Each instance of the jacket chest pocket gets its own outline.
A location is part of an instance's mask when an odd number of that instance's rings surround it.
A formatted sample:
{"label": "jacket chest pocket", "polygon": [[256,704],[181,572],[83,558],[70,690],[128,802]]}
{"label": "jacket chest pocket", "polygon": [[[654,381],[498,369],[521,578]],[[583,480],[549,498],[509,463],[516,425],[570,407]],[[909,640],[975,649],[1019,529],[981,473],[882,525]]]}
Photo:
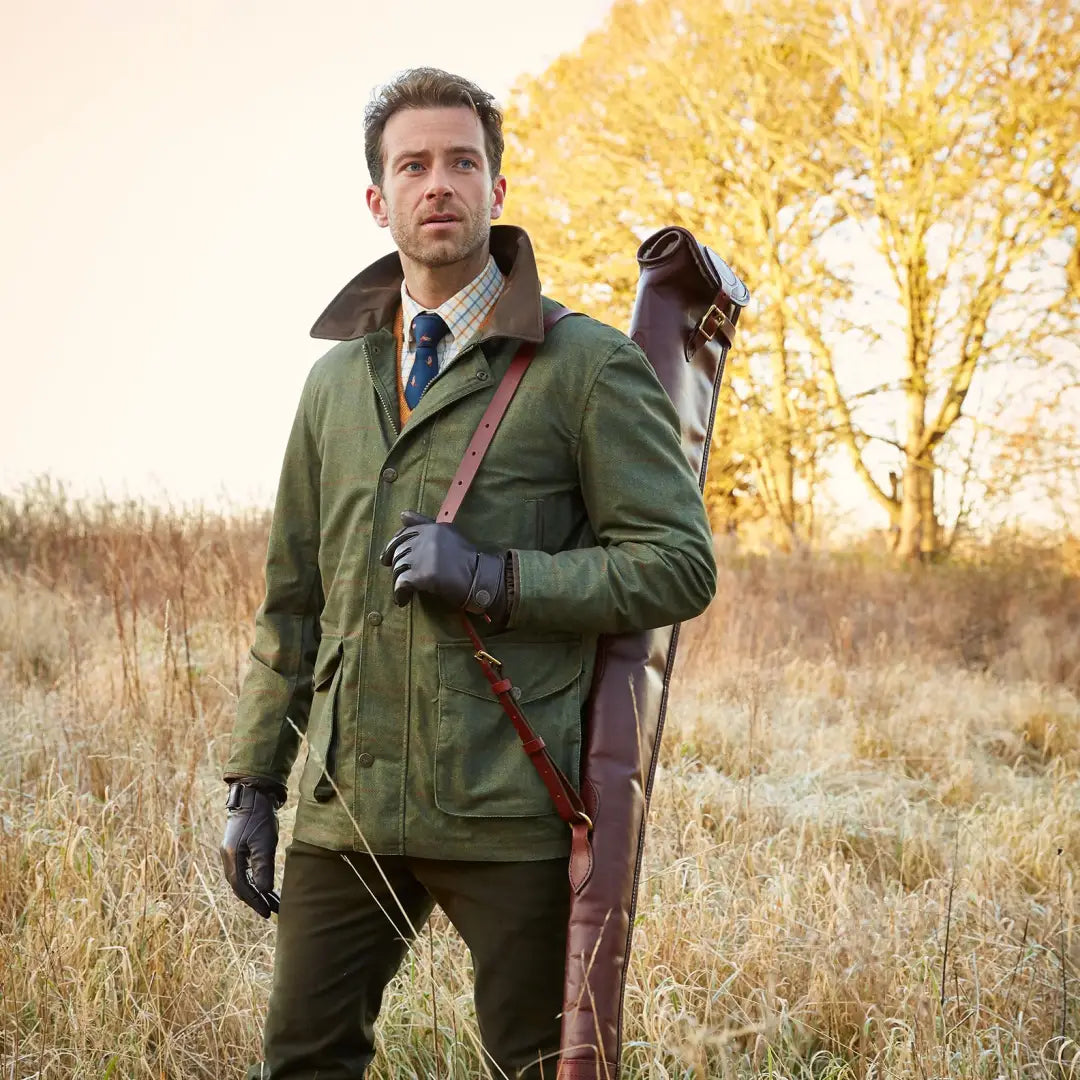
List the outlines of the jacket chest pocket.
{"label": "jacket chest pocket", "polygon": [[334,759],[338,738],[338,699],[342,674],[343,643],[341,638],[324,636],[320,644],[313,677],[313,696],[307,732],[308,754],[300,782],[300,793],[302,797],[321,802],[328,801],[335,793],[330,779],[334,774]]}
{"label": "jacket chest pocket", "polygon": [[566,550],[595,544],[582,497],[577,489],[558,491],[541,498],[527,500],[526,504],[534,515],[535,549],[553,554]]}
{"label": "jacket chest pocket", "polygon": [[[525,752],[513,724],[496,699],[468,643],[438,645],[439,681],[438,733],[435,760],[435,802],[439,809],[451,815],[471,817],[538,817],[555,813],[550,795]],[[533,730],[544,739],[550,754],[576,787],[580,781],[582,641],[576,640],[557,642],[492,642],[491,647],[503,664],[502,674],[513,681],[515,696]]]}

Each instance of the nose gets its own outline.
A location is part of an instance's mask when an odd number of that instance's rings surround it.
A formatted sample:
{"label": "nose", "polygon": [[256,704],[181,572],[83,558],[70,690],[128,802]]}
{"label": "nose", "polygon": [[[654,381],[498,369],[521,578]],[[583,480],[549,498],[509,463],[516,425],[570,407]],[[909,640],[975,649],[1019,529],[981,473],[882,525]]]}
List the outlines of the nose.
{"label": "nose", "polygon": [[425,194],[430,199],[442,198],[452,194],[453,190],[450,180],[450,172],[445,166],[435,165],[428,171],[428,182]]}

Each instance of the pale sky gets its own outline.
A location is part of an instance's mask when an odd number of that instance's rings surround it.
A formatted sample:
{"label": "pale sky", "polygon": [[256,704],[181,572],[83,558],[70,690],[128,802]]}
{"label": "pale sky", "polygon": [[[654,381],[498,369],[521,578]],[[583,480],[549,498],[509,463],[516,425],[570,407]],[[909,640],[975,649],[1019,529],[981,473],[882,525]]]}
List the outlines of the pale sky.
{"label": "pale sky", "polygon": [[4,405],[0,436],[0,492],[47,472],[77,492],[266,504],[273,497],[284,443],[305,374],[328,344],[308,338],[309,326],[343,283],[393,244],[370,220],[362,196],[368,180],[362,149],[362,111],[373,87],[405,67],[432,64],[465,74],[502,99],[519,74],[539,71],[602,23],[612,0],[547,0],[543,3],[414,0],[410,3],[270,0],[34,0],[0,0],[0,351]]}

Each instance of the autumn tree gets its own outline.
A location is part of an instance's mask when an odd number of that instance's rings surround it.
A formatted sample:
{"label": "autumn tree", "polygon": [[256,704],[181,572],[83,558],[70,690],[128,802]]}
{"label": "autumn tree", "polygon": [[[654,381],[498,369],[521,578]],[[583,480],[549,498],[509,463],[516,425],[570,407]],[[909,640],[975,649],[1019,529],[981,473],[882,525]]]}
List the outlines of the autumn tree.
{"label": "autumn tree", "polygon": [[[845,317],[846,327],[880,365],[881,373],[855,402],[843,377],[844,360],[834,338],[812,333],[814,350],[837,431],[865,488],[890,516],[901,555],[932,556],[942,544],[936,476],[957,423],[969,412],[969,396],[978,376],[991,388],[1001,368],[1050,360],[1047,346],[1074,328],[1077,303],[1065,283],[1080,213],[1080,94],[1077,87],[1080,45],[1074,5],[1056,0],[1008,0],[990,5],[955,0],[941,3],[873,2],[846,8],[822,58],[842,79],[841,109],[831,114],[833,133],[851,153],[851,173],[821,170],[824,192],[850,221],[856,221],[886,270],[873,309]],[[891,446],[903,481],[895,491],[875,475],[866,451],[876,439]],[[852,283],[869,277],[865,261],[837,269],[834,259],[829,271]],[[894,401],[883,421],[882,392]]]}
{"label": "autumn tree", "polygon": [[840,78],[821,56],[832,5],[812,2],[778,3],[753,27],[732,19],[724,3],[707,0],[684,7],[630,0],[616,4],[606,29],[588,39],[581,50],[520,87],[509,108],[508,173],[514,180],[510,212],[535,238],[547,287],[564,301],[623,327],[628,321],[637,280],[636,249],[643,238],[662,224],[682,225],[719,252],[751,284],[753,309],[742,321],[717,422],[719,453],[713,454],[707,498],[717,526],[749,516],[768,520],[774,542],[785,549],[809,531],[808,498],[822,444],[824,409],[821,388],[810,372],[811,351],[790,299],[799,295],[803,314],[828,307],[830,284],[815,275],[813,246],[831,225],[832,211],[819,207],[818,172],[810,169],[821,134],[817,112],[801,107],[809,98],[819,110],[834,108]]}
{"label": "autumn tree", "polygon": [[712,490],[768,516],[775,540],[786,547],[808,528],[811,490],[827,446],[838,441],[872,499],[887,513],[901,554],[930,556],[940,547],[940,492],[934,485],[977,376],[991,377],[1001,365],[1042,362],[1048,341],[1068,334],[1076,314],[1077,122],[1078,33],[1069,4],[1055,0],[1019,0],[988,6],[955,0],[837,5],[812,1],[738,4],[725,0],[620,0],[605,28],[515,93],[509,112],[508,172],[515,180],[514,213],[536,238],[549,291],[585,310],[625,326],[638,273],[633,256],[639,239],[660,224],[682,224],[724,254],[747,280],[755,300],[743,320],[723,412],[718,419]]}

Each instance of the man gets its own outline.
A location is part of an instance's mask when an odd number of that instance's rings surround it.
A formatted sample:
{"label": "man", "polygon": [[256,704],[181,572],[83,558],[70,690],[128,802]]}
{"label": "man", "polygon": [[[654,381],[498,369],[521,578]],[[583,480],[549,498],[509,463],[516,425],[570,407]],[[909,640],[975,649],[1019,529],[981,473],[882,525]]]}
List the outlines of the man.
{"label": "man", "polygon": [[[542,297],[530,243],[523,231],[495,225],[506,197],[500,112],[490,96],[463,78],[418,68],[379,91],[365,114],[368,209],[398,247],[347,285],[315,324],[313,335],[340,340],[309,374],[287,447],[270,535],[266,584],[227,769],[229,818],[222,850],[227,876],[236,894],[266,918],[277,903],[273,885],[276,817],[304,730],[308,744],[292,845],[286,855],[263,1065],[250,1074],[278,1080],[360,1078],[373,1056],[373,1029],[384,988],[436,902],[472,951],[479,1030],[496,1076],[554,1077],[564,972],[570,834],[478,666],[459,619],[470,611],[527,716],[563,770],[576,783],[597,636],[664,625],[699,614],[715,591],[715,564],[702,500],[682,450],[674,409],[640,350],[621,333],[582,316],[562,319],[545,337],[543,319],[556,305]],[[539,345],[453,526],[432,521],[498,382],[524,342]]]}

